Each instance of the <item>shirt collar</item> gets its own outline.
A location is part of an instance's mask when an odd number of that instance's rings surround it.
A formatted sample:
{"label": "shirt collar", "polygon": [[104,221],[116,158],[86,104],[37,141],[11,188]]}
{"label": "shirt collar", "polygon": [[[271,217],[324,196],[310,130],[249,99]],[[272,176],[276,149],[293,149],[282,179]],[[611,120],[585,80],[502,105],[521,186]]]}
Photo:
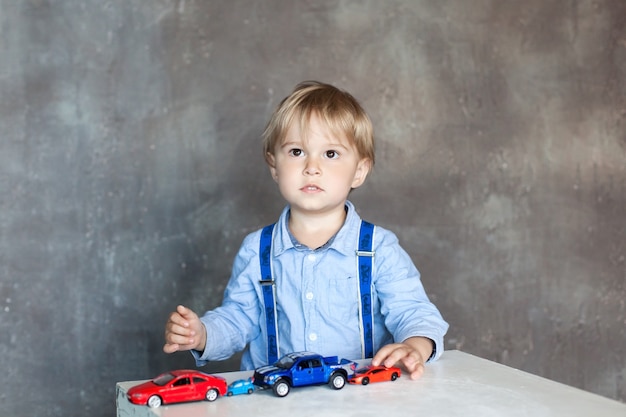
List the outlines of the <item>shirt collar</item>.
{"label": "shirt collar", "polygon": [[[333,249],[345,255],[349,255],[355,253],[356,241],[361,220],[354,206],[350,201],[346,201],[347,214],[343,225],[335,236],[319,250]],[[273,245],[274,256],[278,256],[290,249],[297,249],[296,242],[292,237],[288,229],[288,223],[290,207],[288,204],[283,210],[278,220]]]}

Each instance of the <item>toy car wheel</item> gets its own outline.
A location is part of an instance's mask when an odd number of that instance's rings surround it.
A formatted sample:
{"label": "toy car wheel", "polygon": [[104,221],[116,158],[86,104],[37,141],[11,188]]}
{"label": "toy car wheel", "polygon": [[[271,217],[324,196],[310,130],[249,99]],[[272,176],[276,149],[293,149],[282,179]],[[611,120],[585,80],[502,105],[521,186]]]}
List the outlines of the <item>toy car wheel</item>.
{"label": "toy car wheel", "polygon": [[370,381],[368,377],[364,377],[362,380],[362,385],[368,385]]}
{"label": "toy car wheel", "polygon": [[161,398],[157,395],[153,395],[148,399],[147,404],[150,408],[158,408],[162,403],[162,402]]}
{"label": "toy car wheel", "polygon": [[284,380],[278,380],[273,386],[273,390],[276,396],[280,397],[284,397],[289,394],[290,388],[289,383],[288,383]]}
{"label": "toy car wheel", "polygon": [[333,389],[337,390],[341,389],[345,386],[346,382],[346,377],[341,372],[337,372],[332,375],[331,374],[330,384]]}
{"label": "toy car wheel", "polygon": [[227,392],[227,396],[233,396],[233,392],[232,391],[228,391],[230,392]]}
{"label": "toy car wheel", "polygon": [[249,388],[247,392],[249,394],[251,394],[255,391],[251,388]]}
{"label": "toy car wheel", "polygon": [[206,400],[211,402],[216,400],[217,399],[219,394],[217,390],[213,388],[208,390],[205,396]]}
{"label": "toy car wheel", "polygon": [[394,372],[391,376],[391,381],[395,381],[398,377],[398,374]]}

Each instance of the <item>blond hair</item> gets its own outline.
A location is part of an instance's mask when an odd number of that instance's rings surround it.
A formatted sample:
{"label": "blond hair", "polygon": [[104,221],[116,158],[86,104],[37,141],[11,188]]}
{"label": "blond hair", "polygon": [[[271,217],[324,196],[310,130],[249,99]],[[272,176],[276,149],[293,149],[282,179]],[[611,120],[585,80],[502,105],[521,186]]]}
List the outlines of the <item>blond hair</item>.
{"label": "blond hair", "polygon": [[273,154],[275,149],[284,139],[289,128],[294,121],[298,121],[301,132],[306,132],[310,118],[315,113],[333,134],[344,135],[357,150],[360,157],[369,159],[371,168],[374,163],[375,150],[372,124],[368,115],[352,95],[331,85],[315,81],[305,81],[297,85],[289,96],[283,99],[274,112],[267,125],[263,134],[263,149],[265,157],[268,162],[268,154]]}

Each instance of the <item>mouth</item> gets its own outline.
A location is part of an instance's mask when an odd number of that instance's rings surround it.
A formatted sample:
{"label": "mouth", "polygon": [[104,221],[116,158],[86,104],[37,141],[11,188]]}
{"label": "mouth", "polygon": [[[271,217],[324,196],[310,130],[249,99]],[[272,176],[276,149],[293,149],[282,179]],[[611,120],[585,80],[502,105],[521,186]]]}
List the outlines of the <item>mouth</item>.
{"label": "mouth", "polygon": [[322,189],[321,188],[317,186],[312,184],[308,184],[301,188],[300,190],[304,192],[315,192],[322,191]]}

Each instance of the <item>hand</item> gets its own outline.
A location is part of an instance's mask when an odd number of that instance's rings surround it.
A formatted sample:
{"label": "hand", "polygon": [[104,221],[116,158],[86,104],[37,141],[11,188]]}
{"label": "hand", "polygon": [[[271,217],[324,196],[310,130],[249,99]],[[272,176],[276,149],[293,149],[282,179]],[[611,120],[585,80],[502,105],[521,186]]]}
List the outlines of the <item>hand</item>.
{"label": "hand", "polygon": [[195,312],[179,304],[175,312],[171,313],[168,321],[165,326],[165,344],[162,349],[166,353],[172,353],[178,351],[192,350],[193,349],[203,351],[206,343],[206,329]]}
{"label": "hand", "polygon": [[376,366],[381,365],[388,367],[395,366],[399,361],[409,374],[410,378],[414,380],[422,376],[425,370],[425,363],[432,353],[434,347],[432,340],[424,337],[411,337],[403,342],[391,344],[384,346],[378,351],[372,360],[372,365]]}

